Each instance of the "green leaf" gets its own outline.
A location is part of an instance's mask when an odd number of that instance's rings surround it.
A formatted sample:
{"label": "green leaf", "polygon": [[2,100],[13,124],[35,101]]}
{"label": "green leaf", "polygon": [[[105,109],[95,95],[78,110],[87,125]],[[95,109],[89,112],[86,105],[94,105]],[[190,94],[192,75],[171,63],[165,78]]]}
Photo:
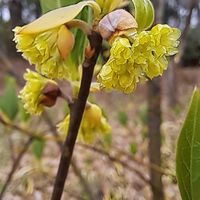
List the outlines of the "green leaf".
{"label": "green leaf", "polygon": [[32,148],[31,148],[34,155],[37,159],[41,159],[44,147],[45,142],[43,141],[45,140],[35,139],[32,143]]}
{"label": "green leaf", "polygon": [[148,114],[147,116],[148,109],[146,104],[144,104],[139,107],[139,112],[138,116],[140,120],[143,124],[144,125],[146,125],[148,121]]}
{"label": "green leaf", "polygon": [[128,118],[125,112],[121,111],[119,112],[118,113],[118,119],[121,124],[121,125],[126,126],[128,121]]}
{"label": "green leaf", "polygon": [[129,148],[129,152],[133,155],[135,155],[137,152],[137,144],[133,142],[133,143],[130,144]]}
{"label": "green leaf", "polygon": [[27,114],[27,112],[24,108],[24,107],[20,101],[19,103],[19,109],[18,116],[20,120],[20,121],[25,122],[27,122],[31,116],[28,112]]}
{"label": "green leaf", "polygon": [[150,0],[132,0],[132,1],[134,5],[134,15],[136,20],[138,24],[138,28],[140,31],[145,30],[149,28],[150,28],[154,21],[154,8]]}
{"label": "green leaf", "polygon": [[15,118],[18,112],[18,100],[16,92],[16,83],[14,79],[10,77],[6,77],[4,82],[5,84],[4,92],[2,96],[0,98],[0,108],[12,121]]}
{"label": "green leaf", "polygon": [[[86,36],[81,30],[77,30],[75,34],[74,33],[75,37],[75,44],[71,54],[72,60],[76,65],[80,65],[78,64],[82,63],[84,56],[83,56],[85,48],[86,40]],[[77,18],[86,22],[90,21],[89,20],[89,8],[84,8],[82,12],[81,12]]]}
{"label": "green leaf", "polygon": [[199,199],[200,195],[200,139],[200,89],[195,89],[192,97],[189,110],[182,128],[180,135],[178,139],[176,157],[176,170],[178,183],[181,194],[183,200],[195,200]]}
{"label": "green leaf", "polygon": [[106,133],[108,134],[105,134],[103,138],[103,142],[104,148],[110,149],[109,148],[111,147],[112,141],[112,134],[110,133]]}

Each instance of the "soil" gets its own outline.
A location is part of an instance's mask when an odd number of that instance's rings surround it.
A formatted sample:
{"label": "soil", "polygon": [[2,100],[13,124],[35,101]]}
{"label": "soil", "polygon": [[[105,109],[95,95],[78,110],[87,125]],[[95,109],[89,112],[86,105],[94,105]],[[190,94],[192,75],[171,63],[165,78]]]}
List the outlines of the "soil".
{"label": "soil", "polygon": [[[104,112],[107,117],[112,128],[111,137],[113,141],[109,144],[110,138],[98,139],[90,146],[105,150],[114,158],[122,160],[124,164],[114,161],[106,156],[82,146],[80,143],[76,145],[74,156],[78,170],[84,178],[93,192],[101,199],[108,200],[112,199],[120,200],[124,199],[131,200],[150,200],[152,195],[149,185],[137,174],[141,174],[148,180],[148,163],[147,144],[148,146],[146,119],[147,119],[147,88],[145,83],[139,85],[134,93],[130,95],[125,95],[118,92],[103,92],[93,95],[93,100],[103,108]],[[167,200],[181,200],[175,177],[175,153],[176,141],[187,110],[188,105],[194,86],[200,86],[200,68],[182,68],[180,67],[176,69],[177,99],[179,100],[174,108],[167,107],[167,97],[164,90],[162,97],[162,109],[163,121],[161,126],[162,136],[162,168],[166,171],[163,177],[164,189]],[[45,145],[42,159],[38,160],[34,157],[30,148],[22,160],[4,197],[5,200],[46,200],[50,198],[54,178],[59,161],[60,151],[55,141],[48,140]],[[1,158],[0,171],[0,187],[3,185],[12,165],[13,161],[11,157],[18,154],[27,138],[19,132],[0,125],[0,154]],[[82,182],[71,167],[68,180],[65,186],[65,190],[63,199],[89,199]],[[10,70],[0,66],[1,71],[0,76],[0,93],[2,96],[3,90],[3,79],[7,72],[18,77],[20,85],[23,85],[22,75],[28,64],[21,61],[11,61],[13,67]],[[28,123],[21,123],[18,118],[13,122],[30,130],[37,131],[50,130],[43,117],[32,117]],[[63,103],[59,100],[56,106],[52,109],[47,110],[49,116],[55,125],[64,115]],[[131,154],[130,149],[130,145],[135,146],[135,155]],[[130,155],[132,157],[127,157],[123,153]],[[164,80],[162,84],[166,87]],[[124,166],[127,165],[132,167]],[[104,196],[104,198],[99,197]]]}

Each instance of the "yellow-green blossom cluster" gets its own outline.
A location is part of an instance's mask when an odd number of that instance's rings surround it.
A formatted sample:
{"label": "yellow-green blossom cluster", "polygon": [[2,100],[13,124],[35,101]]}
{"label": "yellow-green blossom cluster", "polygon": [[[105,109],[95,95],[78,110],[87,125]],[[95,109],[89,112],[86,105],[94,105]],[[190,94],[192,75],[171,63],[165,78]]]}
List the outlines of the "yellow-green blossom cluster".
{"label": "yellow-green blossom cluster", "polygon": [[[99,135],[109,133],[110,129],[110,127],[105,117],[103,116],[101,108],[100,108],[95,104],[90,104],[90,105],[86,107],[81,124],[79,131],[78,137],[79,139],[88,143],[90,143]],[[68,114],[63,121],[58,124],[58,133],[61,135],[64,139],[67,132],[69,124],[70,117]]]}
{"label": "yellow-green blossom cluster", "polygon": [[178,29],[169,27],[168,25],[162,25],[158,24],[149,31],[143,31],[139,33],[135,33],[131,38],[120,37],[116,38],[112,45],[110,52],[110,57],[108,61],[102,68],[98,76],[98,80],[102,87],[109,89],[114,89],[122,91],[125,93],[131,93],[135,89],[137,82],[142,79],[148,78],[152,79],[154,77],[161,75],[166,68],[168,63],[166,57],[177,53],[177,48],[179,43],[178,39],[180,36],[180,32]]}
{"label": "yellow-green blossom cluster", "polygon": [[38,33],[26,34],[20,33],[20,27],[15,28],[15,36],[14,40],[17,44],[16,46],[19,52],[22,52],[22,56],[30,62],[30,64],[36,64],[36,70],[43,75],[49,78],[56,79],[61,79],[69,77],[69,68],[66,63],[66,58],[68,54],[72,49],[74,44],[74,39],[72,33],[63,25],[43,32]]}
{"label": "yellow-green blossom cluster", "polygon": [[24,105],[24,107],[27,111],[28,113],[33,114],[39,115],[43,111],[44,107],[41,103],[41,102],[44,98],[44,96],[42,93],[43,90],[48,83],[57,85],[57,83],[44,77],[37,73],[29,70],[28,68],[27,71],[24,75],[24,79],[26,80],[26,84],[24,88],[20,92],[19,97],[22,101]]}

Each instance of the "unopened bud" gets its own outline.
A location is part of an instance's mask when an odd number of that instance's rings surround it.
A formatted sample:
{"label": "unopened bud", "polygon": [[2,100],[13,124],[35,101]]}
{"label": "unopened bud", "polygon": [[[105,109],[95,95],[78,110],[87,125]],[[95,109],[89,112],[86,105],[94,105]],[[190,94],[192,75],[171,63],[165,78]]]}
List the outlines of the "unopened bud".
{"label": "unopened bud", "polygon": [[119,37],[120,33],[124,33],[124,31],[137,28],[137,23],[135,19],[131,14],[126,11],[122,9],[118,9],[118,10],[112,12],[107,15],[100,21],[99,26],[99,31],[101,35],[104,39],[110,39],[113,35],[117,34]]}
{"label": "unopened bud", "polygon": [[84,114],[85,118],[87,118],[87,121],[95,126],[98,126],[101,122],[102,112],[100,108],[96,105],[94,104],[90,104],[92,105],[89,105],[88,109],[87,107]]}
{"label": "unopened bud", "polygon": [[45,86],[42,91],[42,95],[41,99],[39,103],[47,107],[51,107],[55,105],[57,99],[61,94],[61,92],[57,84],[49,82],[45,85]]}

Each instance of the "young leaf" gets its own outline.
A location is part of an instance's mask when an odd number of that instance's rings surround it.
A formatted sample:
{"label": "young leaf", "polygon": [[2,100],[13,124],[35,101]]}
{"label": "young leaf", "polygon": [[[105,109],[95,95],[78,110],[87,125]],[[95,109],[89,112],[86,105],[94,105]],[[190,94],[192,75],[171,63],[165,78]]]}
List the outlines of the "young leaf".
{"label": "young leaf", "polygon": [[32,151],[34,155],[37,159],[41,159],[44,147],[45,142],[43,140],[35,139],[32,143]]}
{"label": "young leaf", "polygon": [[5,82],[5,87],[3,95],[0,98],[0,110],[2,110],[7,116],[8,117],[12,120],[15,118],[18,112],[18,100],[16,92],[16,85],[15,80],[10,77],[6,77]]}
{"label": "young leaf", "polygon": [[[83,57],[84,51],[86,49],[84,49],[86,41],[86,36],[81,30],[77,30],[75,35],[75,44],[71,54],[72,59],[75,64],[78,65],[81,63],[82,63],[83,59],[84,55]],[[89,11],[88,8],[84,8],[82,12],[81,12],[77,18],[86,22],[88,22],[89,15]]]}
{"label": "young leaf", "polygon": [[150,0],[132,0],[132,1],[134,5],[134,15],[136,20],[138,24],[138,28],[140,31],[148,29],[153,23],[154,19],[154,8]]}
{"label": "young leaf", "polygon": [[129,152],[133,155],[135,155],[137,152],[137,144],[133,142],[131,144],[130,142],[129,148]]}
{"label": "young leaf", "polygon": [[126,126],[128,121],[128,117],[126,113],[122,111],[118,112],[118,119],[121,124],[121,125]]}
{"label": "young leaf", "polygon": [[29,121],[27,120],[32,116],[28,113],[27,112],[23,106],[21,102],[19,102],[18,107],[19,107],[18,116],[20,120],[20,121],[25,122]]}
{"label": "young leaf", "polygon": [[144,126],[145,125],[148,123],[148,119],[147,114],[148,109],[146,104],[144,104],[139,107],[139,112],[138,117]]}
{"label": "young leaf", "polygon": [[192,97],[189,110],[182,128],[180,135],[178,139],[176,157],[176,170],[178,183],[181,194],[183,200],[195,200],[199,199],[200,195],[200,189],[199,191],[200,185],[200,89],[195,89]]}

